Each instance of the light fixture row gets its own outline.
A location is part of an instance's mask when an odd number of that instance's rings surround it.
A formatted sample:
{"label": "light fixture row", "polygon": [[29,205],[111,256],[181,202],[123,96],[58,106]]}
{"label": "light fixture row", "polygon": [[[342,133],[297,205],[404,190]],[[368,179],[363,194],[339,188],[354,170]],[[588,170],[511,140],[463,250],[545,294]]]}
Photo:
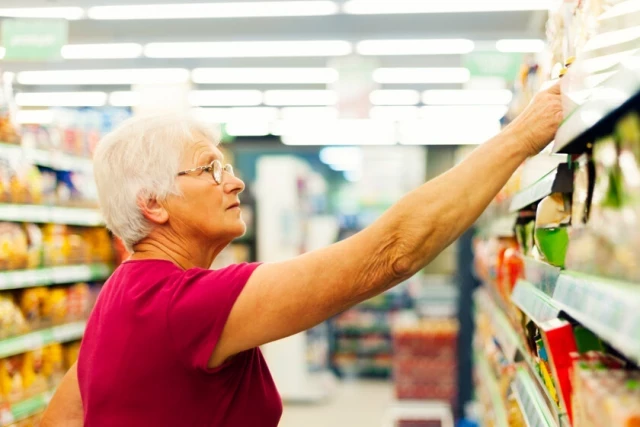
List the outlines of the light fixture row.
{"label": "light fixture row", "polygon": [[[139,68],[132,69],[53,70],[24,71],[17,73],[16,82],[22,85],[107,85],[164,84],[177,84],[187,82],[191,79],[196,84],[330,84],[338,80],[339,72],[332,68],[197,68],[191,71],[184,68]],[[471,77],[470,70],[462,67],[430,68],[380,68],[372,70],[372,78],[375,82],[383,84],[459,84],[468,82]]]}
{"label": "light fixture row", "polygon": [[[272,106],[329,106],[336,105],[338,101],[338,94],[332,90],[245,90],[191,90],[187,96],[187,101],[190,106],[213,107],[247,107],[263,105]],[[378,106],[415,106],[421,102],[426,105],[457,106],[501,106],[508,105],[513,97],[510,90],[427,90],[421,94],[414,90],[374,90],[369,97],[369,103]],[[20,92],[15,95],[16,104],[21,107],[97,107],[107,105],[126,107],[139,105],[141,100],[139,94],[133,91],[116,91],[109,93],[100,91],[86,92]]]}
{"label": "light fixture row", "polygon": [[[364,56],[451,55],[470,53],[476,49],[476,42],[466,39],[397,39],[393,40],[364,40],[356,43],[354,48],[352,42],[341,40],[273,41],[200,42],[155,42],[144,45],[137,43],[75,44],[62,46],[61,57],[68,60],[79,59],[130,59],[144,56],[150,58],[233,58],[286,57],[331,57],[348,55],[354,52]],[[495,51],[507,52],[537,53],[544,49],[545,44],[542,40],[532,39],[506,39],[495,42]],[[6,50],[0,46],[0,59],[4,56]]]}
{"label": "light fixture row", "polygon": [[526,11],[549,10],[554,0],[458,0],[436,1],[396,0],[348,0],[341,5],[334,1],[325,0],[299,1],[271,1],[163,4],[95,6],[86,10],[80,7],[0,8],[0,17],[43,18],[59,18],[71,20],[87,19],[104,20],[196,19],[213,18],[270,17],[323,16],[334,15],[340,13],[356,15],[389,14],[413,14]]}

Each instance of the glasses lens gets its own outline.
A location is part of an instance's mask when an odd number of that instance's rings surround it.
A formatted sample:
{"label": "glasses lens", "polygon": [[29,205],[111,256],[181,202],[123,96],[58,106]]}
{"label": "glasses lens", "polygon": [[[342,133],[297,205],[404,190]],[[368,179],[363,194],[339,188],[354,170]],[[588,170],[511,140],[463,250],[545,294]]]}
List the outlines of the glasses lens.
{"label": "glasses lens", "polygon": [[226,164],[224,168],[224,171],[229,174],[233,176],[235,176],[234,174],[234,170],[232,165],[228,164]]}
{"label": "glasses lens", "polygon": [[217,184],[221,184],[222,180],[222,164],[217,160],[215,160],[212,165],[212,174],[214,179]]}

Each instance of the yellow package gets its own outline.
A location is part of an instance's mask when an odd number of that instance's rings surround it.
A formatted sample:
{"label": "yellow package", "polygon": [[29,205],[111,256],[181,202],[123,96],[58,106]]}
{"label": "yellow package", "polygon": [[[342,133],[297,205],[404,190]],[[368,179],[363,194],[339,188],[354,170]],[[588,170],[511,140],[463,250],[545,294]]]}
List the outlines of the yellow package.
{"label": "yellow package", "polygon": [[11,336],[22,334],[28,331],[28,325],[24,318],[23,314],[13,300],[10,294],[0,294],[0,337],[5,338]]}
{"label": "yellow package", "polygon": [[22,400],[23,396],[23,384],[22,377],[20,372],[21,358],[20,356],[13,356],[0,360],[0,389],[6,401],[13,403]]}
{"label": "yellow package", "polygon": [[76,342],[73,342],[65,345],[64,350],[65,369],[68,369],[77,361],[79,354],[81,344],[80,340]]}
{"label": "yellow package", "polygon": [[23,227],[28,239],[27,260],[27,269],[35,269],[41,267],[43,255],[43,236],[40,227],[34,224],[24,224]]}
{"label": "yellow package", "polygon": [[23,389],[25,397],[31,396],[38,393],[44,392],[49,387],[43,373],[43,349],[39,349],[24,354],[21,368],[21,372],[23,384]]}
{"label": "yellow package", "polygon": [[48,382],[50,387],[54,387],[58,385],[64,375],[65,371],[63,363],[63,349],[62,345],[58,343],[54,343],[43,348],[43,364],[42,369],[43,375]]}
{"label": "yellow package", "polygon": [[67,294],[65,289],[57,288],[49,291],[42,306],[42,317],[50,321],[55,324],[63,322],[67,316]]}

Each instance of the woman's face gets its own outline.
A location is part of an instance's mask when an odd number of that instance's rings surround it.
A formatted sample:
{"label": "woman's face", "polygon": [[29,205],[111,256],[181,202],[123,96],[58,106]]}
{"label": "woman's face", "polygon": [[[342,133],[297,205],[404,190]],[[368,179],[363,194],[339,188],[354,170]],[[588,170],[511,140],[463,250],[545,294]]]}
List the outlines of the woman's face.
{"label": "woman's face", "polygon": [[[225,245],[235,238],[242,236],[245,232],[246,226],[242,218],[239,202],[239,195],[245,188],[244,182],[238,178],[226,172],[222,172],[222,184],[216,184],[211,172],[202,171],[176,177],[182,196],[169,196],[164,204],[169,214],[169,225],[182,237],[186,237],[190,242],[202,240],[211,244],[221,243]],[[225,160],[221,152],[212,142],[200,135],[196,135],[195,142],[189,146],[181,162],[181,171],[209,165],[215,160],[219,160],[224,166]]]}

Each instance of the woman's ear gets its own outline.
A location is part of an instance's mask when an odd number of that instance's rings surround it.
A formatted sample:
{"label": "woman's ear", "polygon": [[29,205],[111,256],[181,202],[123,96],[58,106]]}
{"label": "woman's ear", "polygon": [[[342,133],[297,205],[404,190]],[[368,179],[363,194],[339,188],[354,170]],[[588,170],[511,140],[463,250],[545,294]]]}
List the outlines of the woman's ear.
{"label": "woman's ear", "polygon": [[155,224],[163,224],[167,222],[169,218],[169,214],[162,204],[153,196],[149,196],[139,195],[137,199],[137,203],[144,217],[151,222]]}

